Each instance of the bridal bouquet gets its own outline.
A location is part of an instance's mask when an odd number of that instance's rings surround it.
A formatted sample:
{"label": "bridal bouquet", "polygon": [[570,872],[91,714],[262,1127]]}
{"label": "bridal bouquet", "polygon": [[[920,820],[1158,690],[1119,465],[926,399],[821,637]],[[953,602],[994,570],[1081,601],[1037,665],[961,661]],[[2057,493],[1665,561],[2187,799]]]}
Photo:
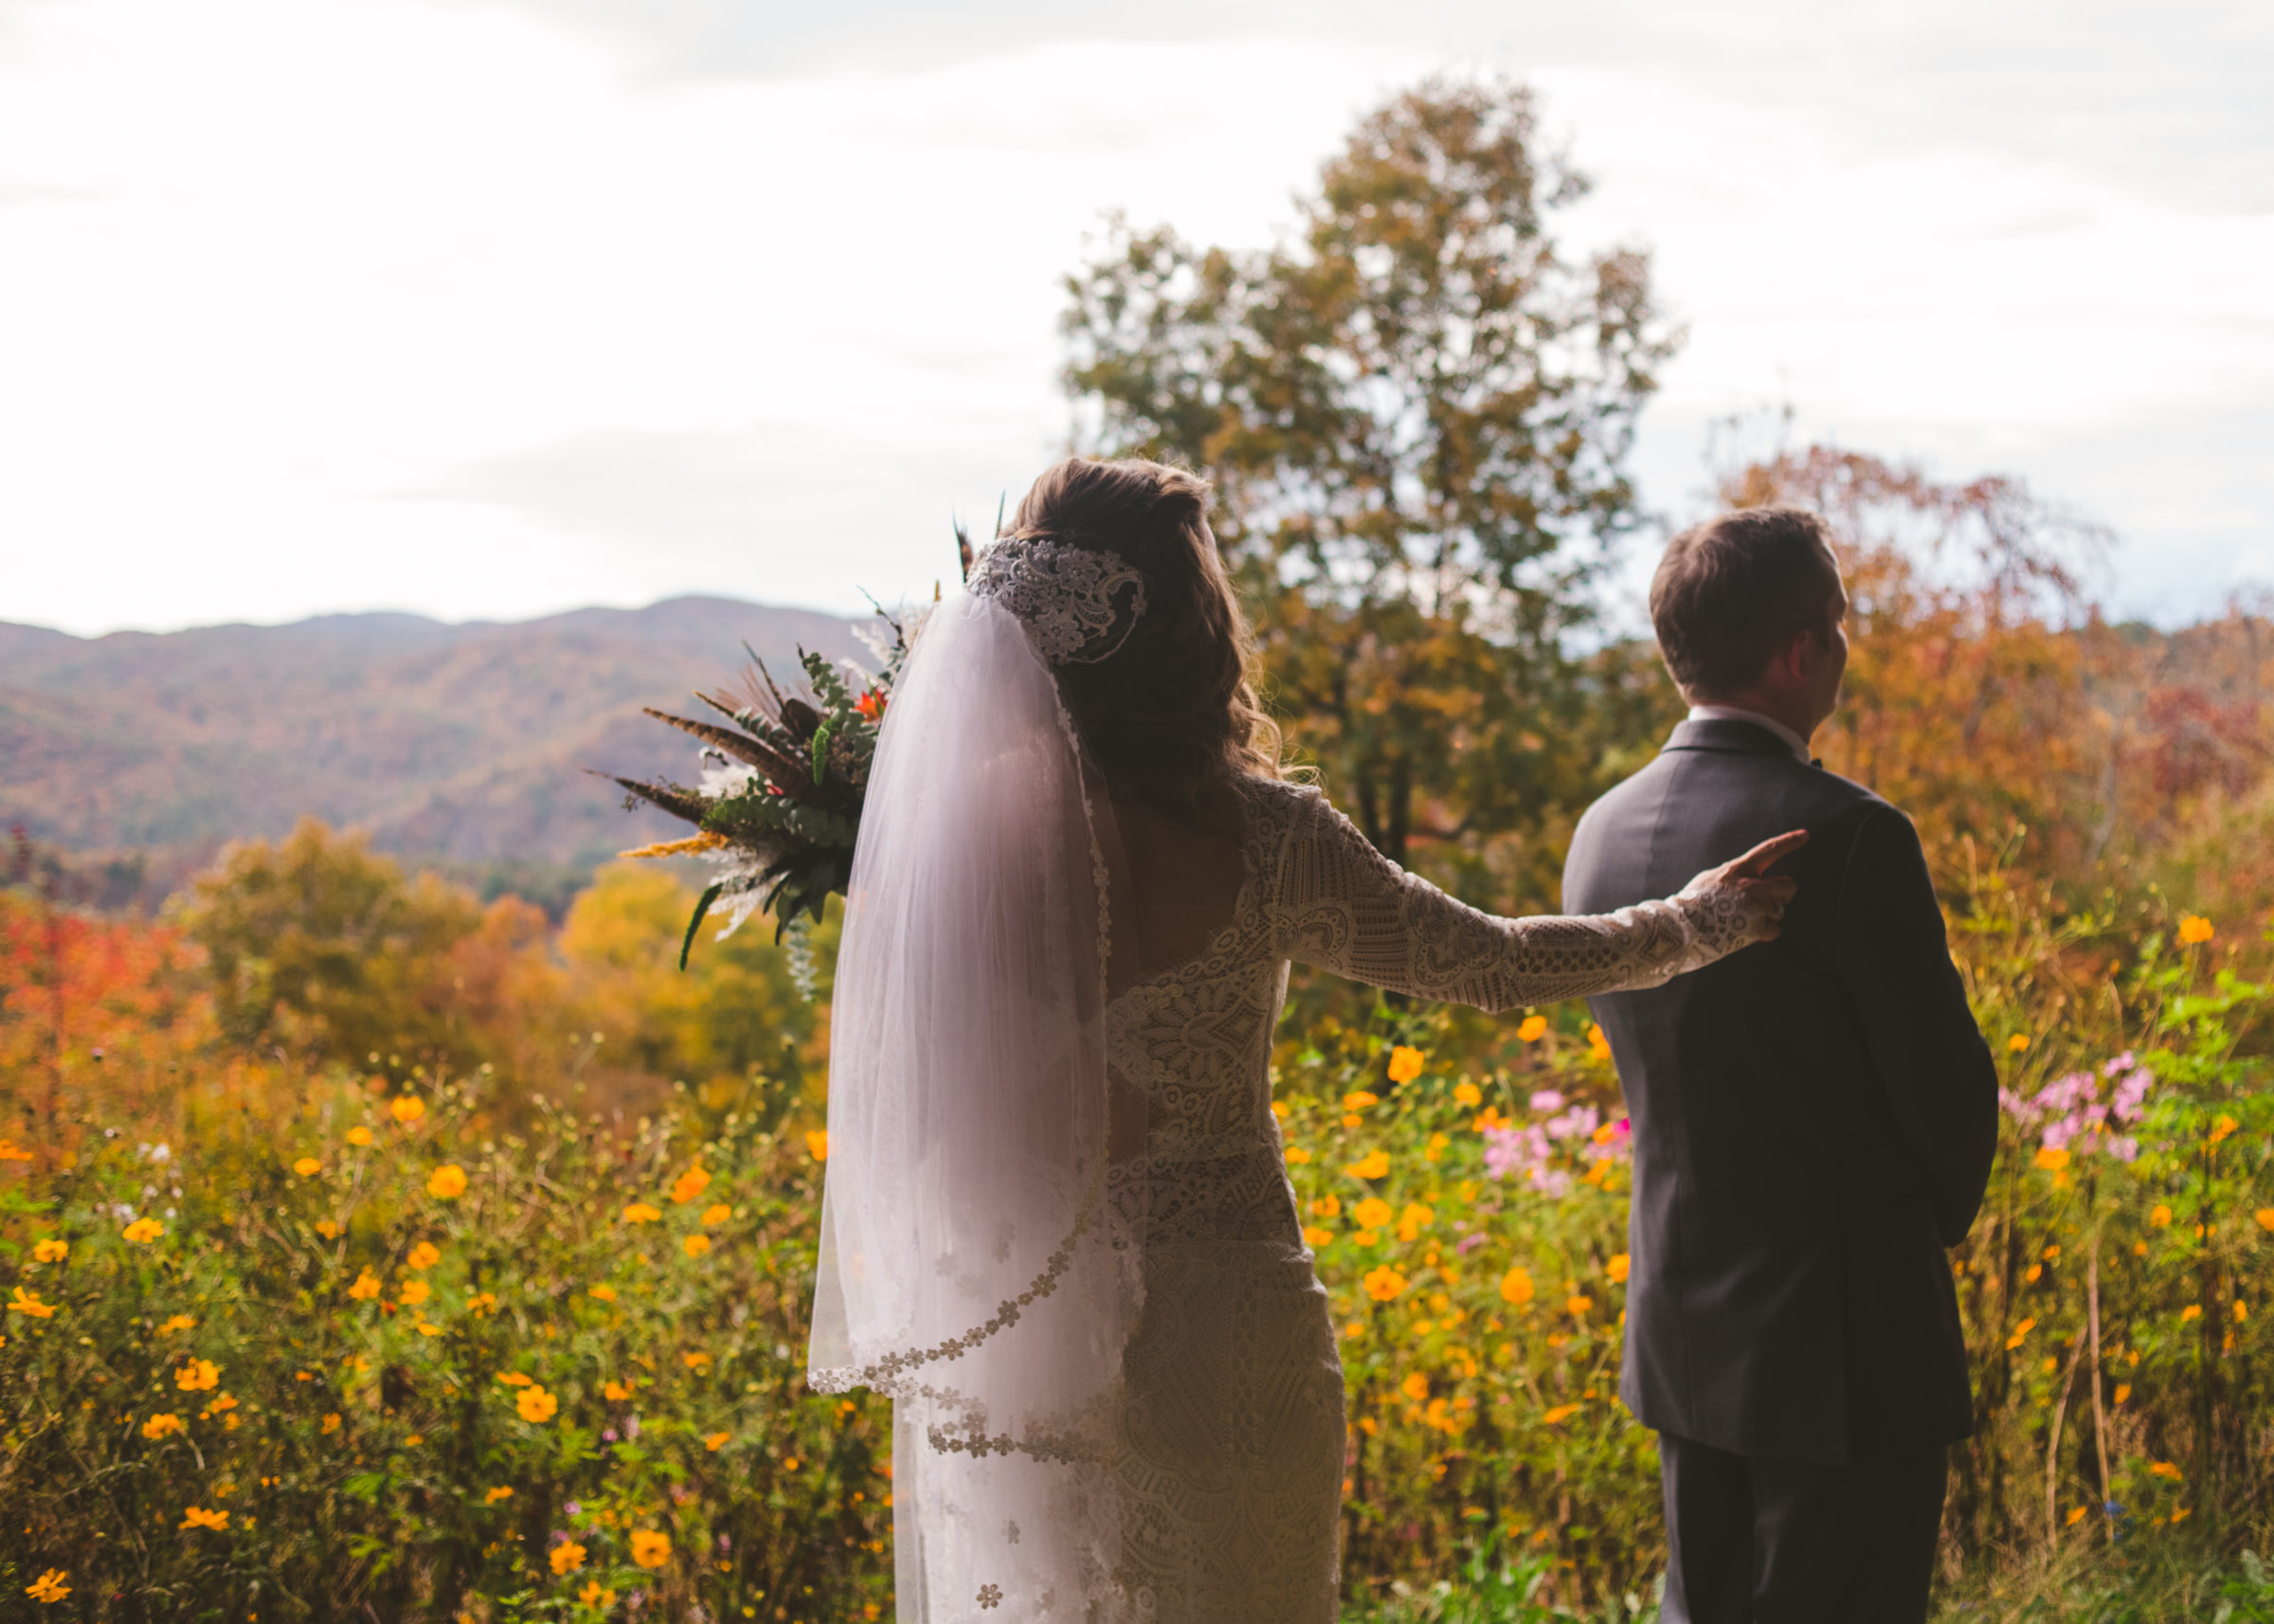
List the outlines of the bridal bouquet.
{"label": "bridal bouquet", "polygon": [[689,718],[643,707],[644,713],[700,740],[703,769],[695,786],[607,775],[626,791],[626,810],[643,801],[698,827],[695,836],[625,851],[624,857],[699,857],[718,867],[718,876],[702,892],[685,930],[679,961],[683,970],[696,930],[715,906],[727,915],[722,939],[761,909],[778,920],[777,942],[789,932],[802,987],[810,981],[803,937],[822,912],[828,894],[847,889],[862,803],[882,718],[909,646],[910,627],[879,609],[888,635],[870,640],[881,666],[875,676],[852,667],[842,674],[819,654],[799,650],[807,688],[785,694],[756,657],[731,688],[696,696],[731,725]]}

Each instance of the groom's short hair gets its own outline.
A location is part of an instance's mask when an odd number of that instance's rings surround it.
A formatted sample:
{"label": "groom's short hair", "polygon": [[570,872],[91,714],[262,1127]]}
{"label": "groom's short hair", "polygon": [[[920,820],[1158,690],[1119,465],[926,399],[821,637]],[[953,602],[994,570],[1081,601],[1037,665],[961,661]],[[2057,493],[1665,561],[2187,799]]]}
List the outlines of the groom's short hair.
{"label": "groom's short hair", "polygon": [[1825,522],[1817,514],[1793,508],[1768,507],[1734,511],[1686,530],[1672,537],[1654,573],[1649,599],[1654,629],[1667,666],[1685,694],[1709,695],[1741,691],[1759,679],[1792,636],[1806,630],[1829,636],[1842,586]]}

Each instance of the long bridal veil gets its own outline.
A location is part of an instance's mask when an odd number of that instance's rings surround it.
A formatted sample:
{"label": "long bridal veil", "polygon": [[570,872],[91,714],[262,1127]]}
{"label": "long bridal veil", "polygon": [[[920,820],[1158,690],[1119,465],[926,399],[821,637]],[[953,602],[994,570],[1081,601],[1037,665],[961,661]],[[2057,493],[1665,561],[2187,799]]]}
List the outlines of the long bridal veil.
{"label": "long bridal veil", "polygon": [[931,611],[893,692],[868,787],[835,980],[826,1166],[808,1380],[821,1392],[864,1385],[894,1398],[893,1489],[901,1620],[1082,1619],[1111,1586],[1118,1537],[1101,1472],[1110,1453],[1122,1352],[1142,1295],[1133,1213],[1108,1199],[1109,1097],[1104,1028],[1108,915],[1106,854],[1116,850],[1103,796],[1086,792],[1082,758],[1051,674],[1017,618],[987,597],[957,596]]}

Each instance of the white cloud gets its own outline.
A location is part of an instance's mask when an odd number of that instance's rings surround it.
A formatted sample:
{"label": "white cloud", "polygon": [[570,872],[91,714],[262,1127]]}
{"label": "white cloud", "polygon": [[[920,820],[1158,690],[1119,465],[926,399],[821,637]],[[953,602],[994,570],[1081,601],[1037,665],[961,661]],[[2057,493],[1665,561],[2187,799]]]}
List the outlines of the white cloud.
{"label": "white cloud", "polygon": [[1652,499],[1678,507],[1706,418],[1790,399],[1806,427],[1974,468],[2009,464],[2087,504],[2191,573],[2161,604],[2208,602],[2270,529],[2254,433],[2274,412],[2274,199],[2265,189],[2265,30],[2242,8],[2062,9],[1932,4],[1897,12],[1662,3],[1633,8],[1169,5],[1129,14],[1038,4],[751,6],[744,0],[0,0],[0,617],[99,630],[382,605],[495,617],[703,589],[838,607],[929,589],[951,509],[983,520],[1056,450],[1059,281],[1108,207],[1206,241],[1264,241],[1361,107],[1441,63],[1526,70],[1600,189],[1571,220],[1576,240],[1654,244],[1663,292],[1691,331],[1645,442]]}

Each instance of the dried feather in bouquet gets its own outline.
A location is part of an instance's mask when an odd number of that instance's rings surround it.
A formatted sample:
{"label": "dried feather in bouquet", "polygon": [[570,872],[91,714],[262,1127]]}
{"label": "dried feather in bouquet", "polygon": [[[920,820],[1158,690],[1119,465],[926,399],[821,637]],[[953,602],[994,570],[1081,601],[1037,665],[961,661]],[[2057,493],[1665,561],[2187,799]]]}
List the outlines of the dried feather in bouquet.
{"label": "dried feather in bouquet", "polygon": [[626,852],[633,857],[696,856],[718,866],[718,877],[701,893],[683,938],[679,963],[683,970],[696,930],[716,905],[729,915],[722,938],[761,909],[777,919],[777,939],[820,920],[829,893],[846,890],[871,763],[894,678],[908,651],[908,630],[899,620],[877,610],[891,637],[874,640],[882,669],[857,693],[823,657],[800,649],[806,689],[785,694],[753,652],[750,666],[719,694],[695,695],[730,725],[645,709],[648,714],[699,740],[704,769],[696,786],[607,775],[626,791],[626,809],[643,801],[697,826],[699,834]]}

